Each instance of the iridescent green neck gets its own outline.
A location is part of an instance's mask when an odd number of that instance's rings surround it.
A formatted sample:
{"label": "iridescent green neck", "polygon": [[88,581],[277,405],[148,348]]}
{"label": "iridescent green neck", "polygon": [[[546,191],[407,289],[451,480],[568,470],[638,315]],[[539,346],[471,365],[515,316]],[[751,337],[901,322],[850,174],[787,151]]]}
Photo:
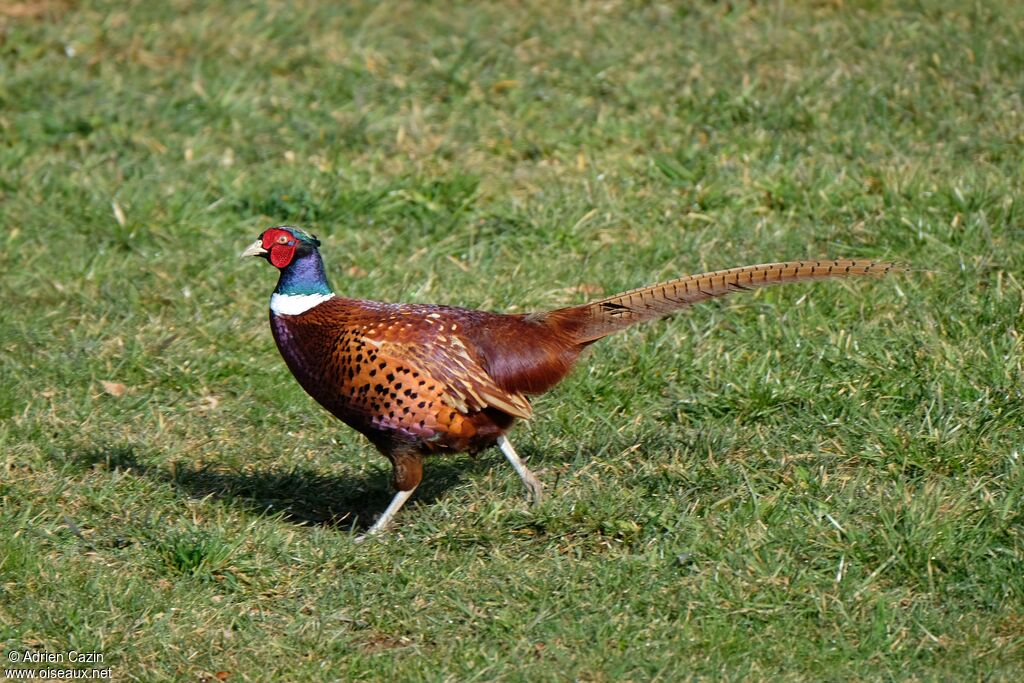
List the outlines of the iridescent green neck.
{"label": "iridescent green neck", "polygon": [[332,294],[333,291],[327,279],[320,254],[315,249],[297,258],[281,271],[275,293],[285,295]]}

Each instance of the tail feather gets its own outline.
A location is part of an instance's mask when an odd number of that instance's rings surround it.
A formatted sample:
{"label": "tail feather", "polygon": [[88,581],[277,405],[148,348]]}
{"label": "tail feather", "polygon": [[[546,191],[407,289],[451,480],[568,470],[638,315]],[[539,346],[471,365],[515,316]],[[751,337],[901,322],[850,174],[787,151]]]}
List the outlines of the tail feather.
{"label": "tail feather", "polygon": [[679,278],[666,282],[632,290],[582,305],[551,311],[544,316],[545,320],[565,332],[579,344],[587,344],[640,322],[657,318],[703,300],[774,284],[856,276],[883,276],[895,268],[892,263],[839,259],[832,261],[806,261],[773,263],[735,268]]}

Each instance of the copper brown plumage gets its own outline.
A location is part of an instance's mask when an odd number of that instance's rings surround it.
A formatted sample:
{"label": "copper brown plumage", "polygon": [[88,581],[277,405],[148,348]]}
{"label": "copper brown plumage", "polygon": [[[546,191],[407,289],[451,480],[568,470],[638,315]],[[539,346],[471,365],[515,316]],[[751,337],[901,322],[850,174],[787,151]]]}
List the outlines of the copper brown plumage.
{"label": "copper brown plumage", "polygon": [[772,284],[851,276],[882,275],[892,270],[892,264],[852,260],[785,262],[737,268],[687,277],[619,294],[583,305],[527,315],[506,315],[447,306],[379,303],[335,296],[327,283],[315,238],[293,227],[269,228],[243,255],[262,255],[282,271],[272,299],[270,317],[274,338],[288,366],[303,388],[328,411],[366,436],[392,463],[396,497],[370,532],[382,530],[423,478],[423,457],[435,454],[478,451],[497,444],[519,473],[536,502],[541,496],[541,484],[515,453],[505,435],[516,420],[530,418],[532,411],[528,397],[548,390],[568,374],[582,351],[593,342],[633,324],[660,317],[701,300]]}

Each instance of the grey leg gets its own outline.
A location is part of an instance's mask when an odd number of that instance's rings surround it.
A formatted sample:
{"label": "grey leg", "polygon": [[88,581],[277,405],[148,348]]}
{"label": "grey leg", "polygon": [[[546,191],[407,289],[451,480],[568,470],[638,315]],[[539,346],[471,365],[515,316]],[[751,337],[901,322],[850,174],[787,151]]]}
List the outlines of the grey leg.
{"label": "grey leg", "polygon": [[503,435],[498,437],[497,444],[506,458],[512,465],[523,482],[533,500],[533,505],[539,505],[543,497],[543,486],[540,481],[529,469],[516,452],[508,439]]}
{"label": "grey leg", "polygon": [[396,514],[414,492],[416,488],[406,491],[398,491],[393,498],[386,509],[377,520],[364,535],[357,537],[354,541],[359,542],[365,541],[367,537],[378,534],[388,527]]}

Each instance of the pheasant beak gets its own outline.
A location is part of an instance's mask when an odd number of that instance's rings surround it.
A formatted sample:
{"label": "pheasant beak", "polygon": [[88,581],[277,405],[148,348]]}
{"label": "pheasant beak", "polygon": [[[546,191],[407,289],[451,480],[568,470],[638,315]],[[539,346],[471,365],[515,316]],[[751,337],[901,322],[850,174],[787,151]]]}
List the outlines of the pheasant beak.
{"label": "pheasant beak", "polygon": [[267,255],[268,251],[262,246],[262,241],[258,239],[240,254],[239,258],[242,258]]}

